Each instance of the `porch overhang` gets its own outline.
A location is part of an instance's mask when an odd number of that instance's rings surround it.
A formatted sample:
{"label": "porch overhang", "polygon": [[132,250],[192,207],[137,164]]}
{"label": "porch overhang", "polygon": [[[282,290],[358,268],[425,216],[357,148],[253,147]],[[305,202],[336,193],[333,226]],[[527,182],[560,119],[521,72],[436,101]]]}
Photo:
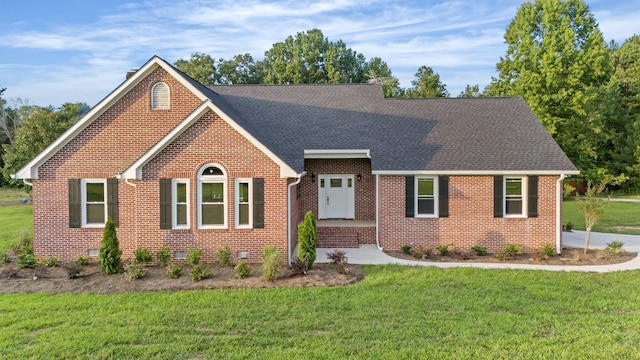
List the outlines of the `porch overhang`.
{"label": "porch overhang", "polygon": [[311,150],[304,150],[304,159],[343,159],[366,158],[371,159],[370,153],[370,149],[315,149]]}

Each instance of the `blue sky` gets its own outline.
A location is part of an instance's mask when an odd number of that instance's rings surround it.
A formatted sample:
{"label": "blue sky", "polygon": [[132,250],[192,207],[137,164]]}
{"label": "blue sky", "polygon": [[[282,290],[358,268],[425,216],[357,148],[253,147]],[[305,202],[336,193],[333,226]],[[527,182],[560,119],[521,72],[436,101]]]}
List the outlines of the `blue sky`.
{"label": "blue sky", "polygon": [[[318,27],[332,41],[343,40],[349,47],[368,58],[381,56],[404,87],[409,87],[418,68],[423,65],[433,67],[454,97],[468,84],[479,84],[483,89],[496,74],[495,65],[506,52],[503,37],[506,28],[521,4],[522,0],[381,0],[342,0],[320,1],[284,0],[221,0],[215,1],[193,0],[158,0],[138,1],[128,0],[0,0],[0,87],[6,87],[5,99],[24,98],[34,105],[58,106],[66,102],[85,102],[92,107],[121,83],[127,71],[141,66],[155,54],[172,63],[197,52],[227,59],[236,54],[251,53],[257,61],[275,43],[299,32]],[[640,34],[640,0],[587,0],[607,41],[614,40],[620,43],[634,34]]]}

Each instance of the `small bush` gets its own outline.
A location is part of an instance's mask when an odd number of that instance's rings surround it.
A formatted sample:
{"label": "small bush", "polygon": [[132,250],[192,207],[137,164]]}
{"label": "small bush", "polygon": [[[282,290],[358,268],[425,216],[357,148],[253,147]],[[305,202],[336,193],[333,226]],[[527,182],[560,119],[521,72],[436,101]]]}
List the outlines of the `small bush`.
{"label": "small bush", "polygon": [[293,260],[290,267],[293,274],[298,275],[306,275],[308,270],[308,264],[297,257],[293,259]]}
{"label": "small bush", "polygon": [[248,264],[243,260],[239,260],[241,261],[238,261],[234,268],[234,277],[239,279],[243,279],[249,276],[251,271],[251,270]]}
{"label": "small bush", "polygon": [[401,248],[402,253],[407,254],[407,255],[411,254],[411,253],[413,246],[410,244],[405,244],[407,245],[403,245]]}
{"label": "small bush", "polygon": [[262,267],[263,273],[263,277],[268,281],[274,281],[278,279],[280,274],[280,269],[282,265],[282,260],[281,255],[275,246],[265,246],[263,249],[263,253],[262,258],[263,262]]}
{"label": "small bush", "polygon": [[189,265],[194,266],[200,264],[200,259],[202,254],[202,250],[200,249],[196,249],[189,246],[189,247],[186,253],[186,263]]}
{"label": "small bush", "polygon": [[454,244],[439,244],[441,245],[437,245],[435,248],[438,252],[440,256],[446,256],[450,255],[450,252],[449,247],[453,245]]}
{"label": "small bush", "polygon": [[301,260],[307,262],[309,268],[311,268],[316,260],[317,234],[317,228],[313,212],[309,211],[305,213],[303,222],[298,227],[298,252]]}
{"label": "small bush", "polygon": [[621,256],[624,251],[623,247],[624,243],[625,242],[617,241],[612,241],[611,243],[607,243],[605,249],[605,250],[609,255],[614,256]]}
{"label": "small bush", "polygon": [[193,282],[198,282],[204,279],[208,278],[212,276],[212,273],[208,270],[206,266],[202,264],[197,264],[192,267],[191,272],[191,278]]}
{"label": "small bush", "polygon": [[174,279],[180,277],[182,272],[182,266],[175,264],[169,264],[167,267],[167,271],[165,275],[165,277]]}
{"label": "small bush", "polygon": [[542,252],[548,257],[553,257],[557,254],[556,253],[554,245],[550,244],[545,244],[542,248]]}
{"label": "small bush", "polygon": [[0,277],[4,279],[11,279],[17,277],[18,275],[19,270],[13,266],[10,266],[2,270],[1,274],[0,272]]}
{"label": "small bush", "polygon": [[47,267],[55,267],[59,266],[59,261],[57,257],[51,257],[49,258],[44,260],[44,265]]}
{"label": "small bush", "polygon": [[7,264],[11,262],[11,258],[7,252],[4,252],[0,254],[0,264]]}
{"label": "small bush", "polygon": [[350,273],[349,272],[348,263],[347,261],[346,252],[336,249],[331,253],[327,254],[327,258],[332,261],[331,262],[331,263],[336,265],[339,273],[346,274]]}
{"label": "small bush", "polygon": [[574,224],[573,223],[569,221],[564,227],[564,230],[568,232],[571,232],[574,226]]}
{"label": "small bush", "polygon": [[27,230],[22,230],[19,235],[19,241],[11,245],[11,250],[13,250],[15,254],[20,254],[26,252],[33,253],[33,235],[31,231]]}
{"label": "small bush", "polygon": [[469,249],[474,252],[475,252],[477,256],[483,256],[487,254],[488,252],[487,248],[482,246],[474,246]]}
{"label": "small bush", "polygon": [[415,249],[414,249],[412,253],[413,257],[417,259],[426,259],[430,258],[432,253],[432,249],[427,249],[423,247],[419,247]]}
{"label": "small bush", "polygon": [[35,268],[37,265],[37,259],[33,253],[25,252],[20,254],[19,254],[17,258],[19,268]]}
{"label": "small bush", "polygon": [[74,260],[74,263],[80,266],[85,266],[89,265],[89,257],[81,256],[80,256]]}
{"label": "small bush", "polygon": [[147,270],[143,264],[134,260],[134,261],[129,264],[125,266],[125,278],[130,281],[134,280],[139,279],[145,276],[147,272]]}
{"label": "small bush", "polygon": [[504,248],[495,254],[496,258],[503,261],[512,259],[516,256],[514,255],[521,253],[523,249],[520,247],[514,244],[507,244]]}
{"label": "small bush", "polygon": [[102,272],[108,275],[115,274],[119,272],[122,264],[121,259],[122,252],[119,248],[119,244],[116,233],[116,228],[113,220],[109,217],[104,229],[103,236],[99,251],[99,263]]}
{"label": "small bush", "polygon": [[172,256],[171,249],[167,246],[163,246],[156,254],[158,265],[163,266],[169,266],[171,262]]}
{"label": "small bush", "polygon": [[220,249],[216,254],[216,258],[218,262],[221,266],[229,267],[234,265],[233,262],[231,249],[227,243],[224,248]]}
{"label": "small bush", "polygon": [[150,250],[146,248],[135,249],[134,254],[135,262],[136,262],[142,265],[142,264],[146,264],[151,263],[153,259],[152,254]]}

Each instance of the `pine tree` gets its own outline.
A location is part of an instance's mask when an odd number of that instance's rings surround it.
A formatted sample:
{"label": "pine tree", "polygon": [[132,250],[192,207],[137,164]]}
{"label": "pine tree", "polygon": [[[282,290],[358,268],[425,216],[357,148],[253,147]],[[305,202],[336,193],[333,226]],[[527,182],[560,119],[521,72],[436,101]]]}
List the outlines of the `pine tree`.
{"label": "pine tree", "polygon": [[316,258],[317,234],[317,229],[313,213],[309,210],[305,215],[303,223],[298,226],[298,247],[299,259],[308,264],[308,267],[311,268]]}
{"label": "pine tree", "polygon": [[122,253],[119,249],[119,245],[116,233],[115,225],[110,217],[109,218],[105,226],[103,237],[100,248],[99,255],[99,263],[102,271],[106,274],[115,274],[119,272],[121,265],[121,255]]}

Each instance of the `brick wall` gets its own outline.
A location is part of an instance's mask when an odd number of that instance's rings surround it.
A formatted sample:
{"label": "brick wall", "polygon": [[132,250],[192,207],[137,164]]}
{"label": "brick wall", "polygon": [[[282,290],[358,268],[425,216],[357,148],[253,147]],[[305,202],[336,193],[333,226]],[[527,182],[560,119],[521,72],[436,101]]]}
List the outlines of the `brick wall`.
{"label": "brick wall", "polygon": [[545,244],[555,244],[556,223],[555,194],[557,176],[539,176],[538,209],[539,214],[537,218],[493,218],[493,176],[449,176],[449,218],[405,218],[405,178],[401,176],[380,176],[380,244],[384,249],[399,250],[402,245],[409,244],[431,248],[439,244],[453,244],[452,250],[468,250],[472,246],[478,245],[487,247],[489,251],[494,252],[501,249],[508,243],[524,246],[526,251],[540,249]]}

